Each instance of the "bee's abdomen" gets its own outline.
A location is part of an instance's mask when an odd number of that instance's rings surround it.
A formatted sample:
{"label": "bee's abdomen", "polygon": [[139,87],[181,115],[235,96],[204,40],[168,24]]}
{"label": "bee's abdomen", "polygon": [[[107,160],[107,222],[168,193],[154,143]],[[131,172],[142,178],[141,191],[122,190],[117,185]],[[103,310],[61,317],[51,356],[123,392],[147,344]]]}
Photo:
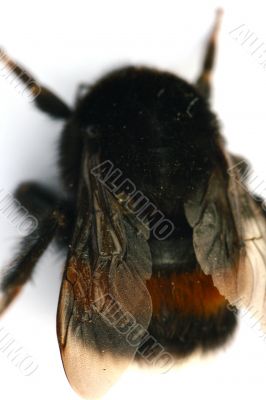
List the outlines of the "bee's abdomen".
{"label": "bee's abdomen", "polygon": [[186,355],[198,348],[205,350],[219,346],[226,342],[230,337],[236,326],[236,312],[229,307],[226,300],[213,285],[212,278],[201,271],[200,267],[196,265],[187,272],[177,272],[173,270],[157,269],[153,274],[151,279],[146,283],[152,299],[153,309],[153,316],[148,330],[165,349],[178,356]]}
{"label": "bee's abdomen", "polygon": [[165,317],[175,311],[185,315],[193,315],[196,317],[208,317],[217,313],[217,311],[227,305],[226,299],[222,296],[214,286],[210,275],[206,275],[198,268],[191,272],[175,273],[177,272],[162,272],[158,271],[154,273],[151,279],[147,282],[147,286],[152,298],[153,304],[153,313],[155,316],[162,315]]}

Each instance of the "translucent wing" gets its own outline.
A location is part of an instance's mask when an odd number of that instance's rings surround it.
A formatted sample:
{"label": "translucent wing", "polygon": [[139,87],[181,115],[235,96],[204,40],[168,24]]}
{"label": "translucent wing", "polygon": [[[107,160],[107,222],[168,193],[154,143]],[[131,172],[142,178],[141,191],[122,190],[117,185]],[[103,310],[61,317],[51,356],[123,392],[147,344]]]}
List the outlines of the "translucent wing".
{"label": "translucent wing", "polygon": [[234,157],[230,155],[221,147],[219,156],[216,164],[208,177],[199,182],[191,192],[185,204],[185,210],[188,221],[193,228],[193,239],[196,256],[204,272],[212,275],[214,284],[233,306],[248,308],[253,315],[260,319],[264,328],[266,321],[265,295],[266,291],[266,219],[260,204],[253,199],[241,177],[241,169],[234,165]]}
{"label": "translucent wing", "polygon": [[242,276],[238,277],[239,285],[237,295],[237,299],[232,299],[238,307],[243,306],[247,308],[252,315],[260,320],[265,331],[266,329],[266,215],[262,207],[261,201],[251,193],[245,178],[247,175],[247,165],[244,160],[239,162],[237,158],[233,156],[227,155],[229,182],[229,197],[234,217],[236,228],[244,248],[242,265]]}
{"label": "translucent wing", "polygon": [[97,398],[104,394],[115,382],[134,357],[139,344],[147,332],[152,312],[151,299],[145,283],[151,276],[151,257],[146,237],[143,233],[143,227],[139,227],[136,220],[132,225],[132,218],[125,214],[118,202],[89,171],[98,163],[97,157],[90,157],[87,149],[83,161],[83,168],[78,201],[79,206],[75,229],[62,284],[58,308],[57,325],[59,344],[66,374],[73,388],[84,398]]}

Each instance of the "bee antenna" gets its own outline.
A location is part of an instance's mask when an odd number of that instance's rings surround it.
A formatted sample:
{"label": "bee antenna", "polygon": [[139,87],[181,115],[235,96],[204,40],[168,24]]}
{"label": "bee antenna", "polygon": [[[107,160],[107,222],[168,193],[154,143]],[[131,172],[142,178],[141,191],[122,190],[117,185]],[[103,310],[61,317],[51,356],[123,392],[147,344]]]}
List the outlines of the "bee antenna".
{"label": "bee antenna", "polygon": [[[33,77],[33,76],[11,59],[9,57],[5,51],[0,47],[0,63],[3,63],[4,65],[10,73],[7,78],[11,73],[15,75],[19,82],[23,83],[25,85],[25,89],[19,88],[20,94],[24,96],[26,91],[28,100],[34,103],[37,108],[55,118],[60,119],[65,119],[69,117],[72,113],[71,109],[58,97],[48,89],[38,83]],[[19,86],[16,81],[14,85],[14,78],[10,83],[17,89]]]}
{"label": "bee antenna", "polygon": [[196,86],[200,92],[204,97],[209,98],[211,93],[211,86],[212,74],[215,61],[216,50],[218,34],[220,30],[222,17],[224,13],[223,9],[218,8],[216,12],[216,17],[214,25],[208,42],[202,66],[201,72],[196,82]]}

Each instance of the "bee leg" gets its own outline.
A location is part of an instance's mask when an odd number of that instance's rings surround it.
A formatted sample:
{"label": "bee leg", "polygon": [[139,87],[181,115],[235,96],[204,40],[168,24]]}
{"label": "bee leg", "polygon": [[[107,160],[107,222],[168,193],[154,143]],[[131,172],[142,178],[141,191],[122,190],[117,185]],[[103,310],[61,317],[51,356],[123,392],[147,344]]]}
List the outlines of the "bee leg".
{"label": "bee leg", "polygon": [[208,99],[211,93],[211,87],[212,73],[214,65],[215,59],[217,40],[218,33],[220,28],[221,19],[223,12],[221,9],[218,9],[216,19],[207,47],[204,58],[201,72],[196,82],[196,86],[200,92],[204,97]]}
{"label": "bee leg", "polygon": [[28,212],[39,220],[46,218],[52,210],[57,208],[59,205],[63,204],[63,212],[66,217],[64,223],[58,227],[55,238],[56,240],[56,244],[60,247],[66,247],[70,244],[72,228],[74,221],[74,204],[65,200],[60,199],[54,192],[36,182],[25,182],[18,187],[14,194],[21,206],[25,208]]}
{"label": "bee leg", "polygon": [[20,205],[26,209],[31,214],[37,218],[41,219],[49,213],[51,209],[55,207],[59,202],[58,197],[49,189],[43,186],[36,182],[25,182],[19,185],[15,191],[14,195],[17,201],[19,201]]}
{"label": "bee leg", "polygon": [[[29,100],[34,102],[34,103],[37,108],[55,118],[63,119],[68,118],[71,114],[71,109],[58,97],[54,94],[48,89],[39,84],[30,73],[28,73],[25,69],[9,58],[7,54],[2,50],[0,48],[0,63],[4,64],[6,68],[16,76],[19,82],[25,84],[27,90],[28,90],[30,97],[28,96]],[[23,94],[25,90],[21,90],[21,94]]]}
{"label": "bee leg", "polygon": [[47,197],[45,201],[43,198],[38,202],[38,195],[35,194],[42,191],[42,187],[35,184],[30,184],[27,189],[27,185],[20,186],[16,193],[23,205],[28,205],[31,200],[27,196],[31,195],[32,203],[32,210],[39,208],[38,223],[35,229],[27,236],[23,238],[20,244],[20,250],[14,258],[9,267],[5,273],[2,281],[0,287],[2,294],[0,301],[0,315],[15,298],[21,290],[23,286],[31,277],[36,264],[52,240],[58,232],[64,230],[65,221],[68,219],[65,212],[66,207],[60,205],[52,207],[52,202],[48,202],[48,191],[45,189]]}

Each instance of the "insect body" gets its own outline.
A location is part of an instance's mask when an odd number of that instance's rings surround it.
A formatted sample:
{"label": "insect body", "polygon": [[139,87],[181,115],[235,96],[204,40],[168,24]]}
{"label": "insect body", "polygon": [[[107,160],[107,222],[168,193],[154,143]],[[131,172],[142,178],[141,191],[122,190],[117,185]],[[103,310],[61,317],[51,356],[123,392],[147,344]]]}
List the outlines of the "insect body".
{"label": "insect body", "polygon": [[[208,349],[224,343],[231,335],[236,325],[236,312],[227,305],[242,305],[263,303],[265,294],[266,230],[265,215],[258,205],[236,181],[241,174],[240,168],[233,168],[238,159],[226,151],[216,117],[211,111],[208,102],[218,20],[208,46],[202,72],[196,84],[192,85],[172,74],[144,67],[128,67],[112,72],[101,79],[81,96],[73,110],[42,86],[34,102],[38,108],[56,118],[64,118],[66,122],[60,140],[60,166],[64,195],[60,198],[36,183],[25,183],[17,189],[16,195],[20,202],[38,217],[39,224],[36,230],[21,243],[21,250],[3,279],[1,311],[5,310],[31,276],[36,263],[54,237],[58,239],[61,246],[68,246],[69,250],[62,282],[57,317],[57,329],[59,344],[66,374],[73,388],[84,397],[89,398],[103,394],[115,381],[133,358],[159,359],[184,356],[197,348]],[[16,64],[6,57],[4,62],[25,82],[30,79],[32,93],[37,94],[37,84]],[[261,277],[260,288],[256,289],[257,274]]]}

